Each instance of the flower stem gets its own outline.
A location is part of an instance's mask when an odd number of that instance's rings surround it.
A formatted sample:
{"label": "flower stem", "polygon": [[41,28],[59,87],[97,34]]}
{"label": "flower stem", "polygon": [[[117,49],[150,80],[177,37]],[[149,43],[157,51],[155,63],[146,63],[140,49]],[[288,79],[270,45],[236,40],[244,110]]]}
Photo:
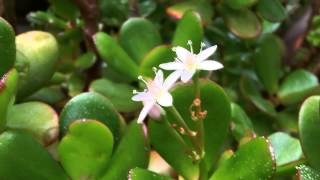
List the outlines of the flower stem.
{"label": "flower stem", "polygon": [[199,71],[197,71],[195,75],[193,80],[194,84],[195,92],[195,98],[192,106],[196,107],[195,108],[195,113],[193,119],[195,120],[196,128],[197,133],[196,138],[199,143],[200,152],[199,150],[200,160],[199,167],[200,171],[199,176],[199,180],[203,180],[207,179],[206,165],[205,164],[204,158],[205,154],[204,145],[204,128],[203,121],[206,115],[206,114],[205,110],[203,113],[201,106],[201,95],[199,78]]}
{"label": "flower stem", "polygon": [[[200,145],[196,137],[196,133],[189,128],[180,114],[174,106],[172,106],[167,108],[169,111],[175,118],[178,125],[179,126],[183,128],[184,132],[185,133],[189,136],[192,143],[194,145],[197,152],[197,153],[201,152]],[[199,154],[198,154],[199,156],[201,155]]]}

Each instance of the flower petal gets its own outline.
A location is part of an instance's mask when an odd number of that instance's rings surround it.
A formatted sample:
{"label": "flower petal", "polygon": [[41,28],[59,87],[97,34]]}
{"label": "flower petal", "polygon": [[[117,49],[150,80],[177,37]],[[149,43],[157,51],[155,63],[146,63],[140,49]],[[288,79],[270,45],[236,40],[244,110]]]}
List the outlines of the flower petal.
{"label": "flower petal", "polygon": [[212,46],[202,51],[197,55],[198,59],[200,62],[205,60],[213,54],[214,54],[215,50],[216,52],[217,46],[217,45],[213,46]]}
{"label": "flower petal", "polygon": [[179,78],[181,75],[182,71],[178,70],[176,71],[175,71],[168,76],[165,80],[163,86],[163,88],[167,91],[172,87]]}
{"label": "flower petal", "polygon": [[139,93],[134,95],[131,99],[134,101],[151,101],[152,99],[151,95],[147,92],[139,92]]}
{"label": "flower petal", "polygon": [[150,117],[154,119],[159,119],[161,115],[161,107],[157,104],[155,104],[151,109],[148,114],[149,114]]}
{"label": "flower petal", "polygon": [[175,70],[182,69],[183,67],[183,63],[179,62],[171,62],[167,63],[164,63],[159,65],[160,68],[167,70]]}
{"label": "flower petal", "polygon": [[176,54],[179,60],[181,60],[183,63],[185,60],[188,56],[192,56],[192,53],[186,49],[182,47],[178,46],[176,47],[175,48]]}
{"label": "flower petal", "polygon": [[198,69],[205,70],[217,70],[223,68],[223,66],[220,62],[211,60],[208,60],[201,62],[199,65]]}
{"label": "flower petal", "polygon": [[156,73],[156,75],[154,79],[154,82],[155,80],[156,84],[161,85],[163,84],[163,78],[164,80],[163,75],[163,74],[162,70],[158,70]]}
{"label": "flower petal", "polygon": [[192,77],[194,75],[195,71],[192,72],[188,71],[183,71],[181,74],[181,81],[185,83],[189,81]]}
{"label": "flower petal", "polygon": [[169,92],[165,92],[157,101],[161,106],[167,107],[172,106],[173,99],[170,93]]}
{"label": "flower petal", "polygon": [[149,113],[151,109],[155,104],[153,103],[146,103],[148,104],[144,104],[144,106],[139,115],[137,123],[138,122],[139,124],[143,123],[143,121],[146,117],[148,113]]}

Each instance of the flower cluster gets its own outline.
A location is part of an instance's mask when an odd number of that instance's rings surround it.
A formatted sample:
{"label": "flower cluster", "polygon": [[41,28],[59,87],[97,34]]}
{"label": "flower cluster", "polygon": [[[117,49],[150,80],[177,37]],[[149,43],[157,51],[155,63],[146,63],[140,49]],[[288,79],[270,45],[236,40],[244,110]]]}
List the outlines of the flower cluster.
{"label": "flower cluster", "polygon": [[132,98],[133,101],[141,101],[144,106],[138,118],[138,123],[142,123],[145,118],[148,114],[151,116],[156,118],[160,116],[161,110],[161,106],[166,107],[172,106],[173,100],[171,95],[169,92],[170,88],[174,85],[179,78],[185,83],[192,79],[193,75],[199,70],[217,70],[223,68],[222,64],[216,61],[212,60],[207,60],[217,49],[216,45],[203,50],[201,49],[204,47],[204,43],[201,44],[201,48],[199,54],[194,54],[192,46],[192,43],[189,39],[188,44],[190,47],[190,51],[182,47],[178,46],[173,48],[173,51],[175,51],[177,56],[173,62],[165,63],[160,65],[159,67],[165,70],[174,70],[165,80],[164,78],[162,70],[158,70],[154,67],[155,74],[155,78],[152,80],[146,80],[141,76],[138,77],[138,79],[143,81],[146,85],[147,89],[141,92],[134,91],[134,95]]}

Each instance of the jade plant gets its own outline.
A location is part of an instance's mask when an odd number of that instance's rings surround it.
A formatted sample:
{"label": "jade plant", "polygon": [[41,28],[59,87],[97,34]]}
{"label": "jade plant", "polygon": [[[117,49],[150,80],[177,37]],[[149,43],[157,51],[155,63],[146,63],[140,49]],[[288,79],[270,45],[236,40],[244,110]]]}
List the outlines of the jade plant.
{"label": "jade plant", "polygon": [[30,11],[25,19],[31,23],[25,31],[11,17],[9,5],[11,1],[0,1],[0,43],[0,179],[17,180],[28,179],[69,180],[168,180],[172,179],[199,180],[248,180],[289,179],[320,180],[320,130],[319,41],[319,2],[310,0],[283,1],[279,0],[194,0],[179,1],[159,0],[47,0],[47,10]]}

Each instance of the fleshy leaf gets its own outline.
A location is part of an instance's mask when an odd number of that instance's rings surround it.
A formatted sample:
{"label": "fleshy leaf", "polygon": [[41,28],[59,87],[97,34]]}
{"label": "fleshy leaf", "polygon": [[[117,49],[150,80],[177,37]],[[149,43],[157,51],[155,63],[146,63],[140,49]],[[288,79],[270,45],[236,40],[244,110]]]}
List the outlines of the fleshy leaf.
{"label": "fleshy leaf", "polygon": [[287,17],[285,8],[284,8],[279,0],[259,0],[258,4],[257,5],[257,10],[260,15],[264,18],[272,22],[279,22],[285,20],[286,18]]}
{"label": "fleshy leaf", "polygon": [[307,99],[303,104],[300,110],[299,115],[299,132],[302,149],[307,160],[311,167],[317,170],[320,170],[320,159],[319,155],[320,147],[320,133],[319,129],[320,125],[320,96],[312,96]]}
{"label": "fleshy leaf", "polygon": [[182,138],[177,132],[173,131],[171,127],[164,119],[157,123],[155,119],[149,122],[149,134],[151,143],[154,149],[174,168],[179,174],[187,179],[195,179],[198,177],[199,171],[198,167],[192,160],[187,150],[189,148],[187,144],[183,142]]}
{"label": "fleshy leaf", "polygon": [[285,133],[281,132],[276,132],[269,136],[270,141],[275,153],[276,162],[277,166],[281,166],[298,160],[302,157],[302,151],[300,143],[298,139],[292,137]]}
{"label": "fleshy leaf", "polygon": [[1,60],[0,73],[0,77],[1,79],[3,75],[8,72],[10,68],[12,68],[15,62],[16,55],[15,38],[15,34],[12,27],[11,26],[6,20],[1,17],[0,18],[0,48]]}
{"label": "fleshy leaf", "polygon": [[278,88],[278,80],[280,76],[281,70],[281,60],[283,53],[283,46],[282,42],[277,36],[269,34],[266,34],[260,41],[255,53],[254,54],[252,58],[252,60],[254,67],[256,73],[259,79],[264,86],[267,91],[271,94],[276,92]]}
{"label": "fleshy leaf", "polygon": [[140,168],[133,168],[135,169],[131,169],[128,176],[128,179],[133,180],[144,180],[142,179],[149,180],[173,180],[173,179],[167,176],[163,176],[151,171]]}
{"label": "fleshy leaf", "polygon": [[113,154],[108,166],[105,169],[107,170],[102,170],[103,176],[97,179],[103,180],[118,179],[127,179],[130,169],[137,167],[144,168],[148,167],[149,155],[149,147],[148,142],[145,136],[144,128],[139,124],[134,121],[129,126],[126,132],[114,153]]}
{"label": "fleshy leaf", "polygon": [[101,94],[109,99],[113,104],[118,111],[123,112],[130,112],[136,110],[141,107],[140,103],[135,102],[130,99],[133,95],[132,91],[133,92],[134,88],[131,86],[127,84],[115,83],[107,79],[97,79],[90,84],[90,91],[96,92]]}
{"label": "fleshy leaf", "polygon": [[260,110],[263,112],[272,116],[275,116],[276,114],[275,108],[273,106],[269,101],[263,98],[258,90],[259,90],[257,84],[252,80],[246,77],[243,77],[240,82],[240,89],[243,94]]}
{"label": "fleshy leaf", "polygon": [[81,119],[93,119],[103,123],[110,129],[113,134],[115,142],[119,141],[120,135],[120,116],[115,109],[109,100],[105,97],[97,93],[91,92],[86,92],[88,93],[83,93],[76,96],[69,101],[65,106],[62,111],[60,115],[60,130],[62,134],[66,133],[69,125],[74,121]]}
{"label": "fleshy leaf", "polygon": [[54,36],[47,32],[37,31],[31,31],[18,35],[16,38],[17,58],[15,63],[15,67],[19,73],[18,98],[19,99],[23,98],[29,95],[38,90],[46,84],[51,78],[55,70],[56,64],[58,60],[59,52],[58,44]]}
{"label": "fleshy leaf", "polygon": [[39,102],[28,102],[14,105],[9,109],[8,114],[7,123],[7,127],[17,130],[22,130],[31,133],[35,139],[42,144],[46,146],[54,142],[58,139],[59,133],[59,121],[58,116],[54,109],[46,104]]}
{"label": "fleshy leaf", "polygon": [[316,180],[320,179],[320,172],[315,170],[316,169],[313,169],[308,166],[304,165],[301,165],[295,168],[297,168],[297,178],[300,180]]}
{"label": "fleshy leaf", "polygon": [[9,106],[13,104],[15,92],[16,92],[18,80],[18,72],[14,69],[12,69],[0,79],[0,131],[2,131],[3,130],[7,120],[7,112],[9,108]]}
{"label": "fleshy leaf", "polygon": [[153,48],[161,43],[161,37],[158,31],[154,25],[149,21],[147,19],[141,18],[131,18],[124,22],[120,30],[119,41],[120,44],[123,48],[136,62],[140,63],[145,55],[146,54]]}
{"label": "fleshy leaf", "polygon": [[59,164],[55,161],[52,158],[46,150],[35,140],[29,134],[21,132],[13,131],[6,131],[0,135],[0,142],[1,146],[0,151],[0,161],[2,162],[0,165],[0,177],[4,179],[30,179],[63,180],[67,180],[69,179]]}
{"label": "fleshy leaf", "polygon": [[237,140],[239,140],[243,137],[245,137],[249,135],[254,136],[254,132],[252,123],[250,119],[242,108],[238,105],[234,103],[231,103],[231,110],[232,114],[231,118],[232,122],[231,127],[232,134],[236,137]]}
{"label": "fleshy leaf", "polygon": [[234,9],[237,9],[246,8],[250,7],[256,3],[257,3],[258,0],[225,0],[224,3],[230,7]]}
{"label": "fleshy leaf", "polygon": [[240,178],[245,179],[271,179],[275,171],[275,164],[271,145],[268,142],[264,137],[260,137],[255,139],[254,139],[247,143],[239,147],[239,148],[232,157],[218,167],[218,169],[214,173],[210,180],[235,180]]}
{"label": "fleshy leaf", "polygon": [[121,73],[126,76],[132,80],[136,79],[138,75],[138,66],[120,46],[112,37],[105,33],[101,32],[100,32],[96,34],[95,33],[94,39],[97,50],[101,56],[103,60],[107,62],[108,66],[118,72]]}
{"label": "fleshy leaf", "polygon": [[293,104],[297,103],[301,101],[312,93],[318,86],[318,81],[317,77],[313,74],[305,70],[301,69],[292,72],[286,77],[280,87],[279,92],[278,90],[278,95],[282,103],[286,104]]}
{"label": "fleshy leaf", "polygon": [[[175,54],[172,50],[170,46],[164,45],[156,47],[153,49],[147,54],[146,55],[142,61],[140,67],[140,74],[144,76],[150,77],[150,78],[154,76],[154,73],[152,69],[154,67],[159,67],[160,64],[173,61],[176,55]],[[169,72],[168,71],[164,71],[165,74]]]}
{"label": "fleshy leaf", "polygon": [[209,1],[206,0],[202,1],[197,1],[189,0],[189,1],[178,3],[171,6],[166,9],[166,12],[168,15],[177,19],[181,19],[183,17],[184,13],[190,10],[198,12],[201,16],[205,24],[210,23],[211,21],[211,19],[214,13],[214,9],[211,5]]}
{"label": "fleshy leaf", "polygon": [[100,169],[107,165],[113,150],[113,137],[111,132],[108,127],[101,123],[97,121],[93,120],[79,120],[73,122],[69,127],[68,131],[61,141],[58,148],[59,155],[62,165],[69,175],[74,179],[96,179]]}
{"label": "fleshy leaf", "polygon": [[[212,165],[218,158],[220,151],[220,149],[223,144],[228,131],[228,127],[230,122],[231,116],[230,102],[224,91],[220,86],[213,82],[209,80],[200,81],[201,95],[201,102],[203,110],[206,110],[207,112],[206,118],[203,120],[204,124],[205,154],[205,159],[206,165],[208,170],[211,169]],[[174,104],[178,111],[179,111],[186,122],[191,128],[195,127],[194,121],[191,118],[190,113],[190,107],[194,101],[195,95],[194,88],[192,84],[180,84],[172,91],[172,95],[174,100]],[[174,122],[174,118],[168,114],[168,117],[171,122]]]}
{"label": "fleshy leaf", "polygon": [[242,9],[236,10],[229,8],[225,7],[221,9],[223,10],[222,11],[226,24],[230,31],[238,37],[244,39],[250,39],[258,37],[260,34],[262,29],[261,24],[258,19],[256,15],[254,13],[247,9]]}
{"label": "fleshy leaf", "polygon": [[174,35],[172,43],[173,46],[180,46],[189,49],[187,42],[190,40],[192,41],[192,45],[195,52],[196,53],[198,53],[200,49],[201,45],[201,41],[203,40],[203,35],[204,33],[202,28],[202,24],[201,20],[200,15],[192,11],[187,11],[179,21],[175,32]]}

